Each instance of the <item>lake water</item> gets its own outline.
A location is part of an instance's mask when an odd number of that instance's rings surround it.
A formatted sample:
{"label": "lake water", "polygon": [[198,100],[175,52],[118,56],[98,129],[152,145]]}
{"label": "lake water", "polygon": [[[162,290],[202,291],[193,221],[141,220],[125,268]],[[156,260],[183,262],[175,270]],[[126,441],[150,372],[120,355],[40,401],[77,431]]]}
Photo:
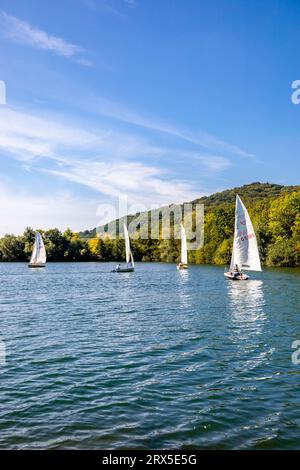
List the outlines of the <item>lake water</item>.
{"label": "lake water", "polygon": [[[300,338],[300,319],[299,298],[300,270],[267,270],[262,273],[253,273],[254,280],[246,282],[230,282],[223,277],[224,268],[208,266],[191,266],[188,271],[177,271],[174,265],[151,263],[137,263],[135,273],[115,274],[109,271],[115,265],[103,263],[49,263],[45,269],[31,271],[25,264],[1,263],[0,268],[0,333],[2,352],[0,371],[0,448],[20,449],[33,448],[95,449],[162,448],[201,449],[300,448],[300,366],[292,363],[292,342]],[[6,349],[6,361],[4,365],[4,345]]]}

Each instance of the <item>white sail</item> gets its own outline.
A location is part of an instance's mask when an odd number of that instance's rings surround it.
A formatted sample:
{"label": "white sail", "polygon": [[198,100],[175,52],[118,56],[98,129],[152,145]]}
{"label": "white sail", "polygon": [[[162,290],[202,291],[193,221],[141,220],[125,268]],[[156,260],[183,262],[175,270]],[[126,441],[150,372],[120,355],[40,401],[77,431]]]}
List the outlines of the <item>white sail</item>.
{"label": "white sail", "polygon": [[130,246],[130,242],[129,237],[128,230],[125,224],[124,225],[124,234],[125,240],[126,258],[126,263],[128,264],[131,262],[132,267],[134,267],[134,262]]}
{"label": "white sail", "polygon": [[35,235],[35,241],[30,261],[30,264],[34,265],[35,264],[45,264],[46,262],[46,252],[45,248],[41,234],[37,231]]}
{"label": "white sail", "polygon": [[182,264],[187,265],[188,261],[187,246],[186,237],[186,233],[183,225],[181,222],[181,262]]}
{"label": "white sail", "polygon": [[261,266],[257,240],[249,214],[245,206],[237,194],[236,200],[235,223],[235,228],[233,250],[231,262],[231,271],[236,264],[241,269],[257,271],[261,271]]}

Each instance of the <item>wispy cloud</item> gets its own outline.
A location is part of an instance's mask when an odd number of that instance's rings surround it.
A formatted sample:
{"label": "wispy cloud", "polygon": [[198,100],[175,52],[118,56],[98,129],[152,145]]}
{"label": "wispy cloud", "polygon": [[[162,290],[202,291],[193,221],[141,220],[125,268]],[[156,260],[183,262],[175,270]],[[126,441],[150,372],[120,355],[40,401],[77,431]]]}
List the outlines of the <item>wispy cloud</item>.
{"label": "wispy cloud", "polygon": [[28,23],[4,12],[0,12],[0,29],[6,38],[16,43],[32,47],[36,49],[51,51],[55,54],[66,58],[84,66],[92,66],[92,62],[84,57],[85,50],[80,46],[70,43],[59,37],[53,36],[42,30],[35,28]]}
{"label": "wispy cloud", "polygon": [[115,119],[122,122],[154,131],[169,135],[181,140],[213,152],[225,152],[229,155],[253,159],[257,159],[254,155],[239,146],[225,141],[216,136],[204,131],[193,131],[187,130],[157,118],[146,117],[117,103],[102,97],[92,96],[82,105],[85,106],[88,101],[90,111],[92,110],[100,115]]}
{"label": "wispy cloud", "polygon": [[100,14],[111,15],[116,17],[122,20],[126,19],[126,16],[123,11],[115,6],[111,0],[101,0],[100,2],[97,0],[81,0],[81,3],[86,7],[94,12],[99,12]]}
{"label": "wispy cloud", "polygon": [[205,167],[212,172],[216,172],[221,171],[227,168],[231,165],[231,162],[226,158],[222,156],[214,155],[202,155],[198,153],[188,152],[190,153],[183,153],[183,154],[187,159],[194,158],[194,159],[199,161]]}
{"label": "wispy cloud", "polygon": [[167,155],[179,155],[184,158],[198,158],[203,167],[213,172],[223,169],[228,163],[226,159],[177,151],[172,149],[155,146],[132,134],[119,133],[110,129],[98,128],[95,132],[82,129],[72,125],[39,116],[18,111],[3,107],[0,111],[0,150],[3,155],[9,155],[20,161],[22,165],[30,168],[35,171],[42,172],[85,186],[108,198],[116,196],[128,197],[132,203],[163,205],[173,202],[180,202],[194,199],[200,192],[192,182],[187,182],[157,165],[141,162],[141,158],[147,159],[160,158]]}
{"label": "wispy cloud", "polygon": [[[52,187],[60,188],[62,183],[71,189],[72,193],[66,193],[66,197],[60,192],[49,195],[48,191],[37,198],[26,186],[26,177],[24,181],[22,196],[16,195],[13,190],[13,185],[0,192],[0,205],[10,208],[10,218],[18,220],[19,231],[26,225],[57,225],[62,228],[69,224],[77,230],[95,226],[98,222],[96,199],[99,203],[114,203],[117,197],[126,198],[129,204],[149,209],[154,206],[160,206],[192,200],[208,192],[199,187],[199,181],[188,180],[172,166],[173,159],[182,160],[187,167],[192,160],[199,162],[198,167],[202,175],[213,176],[230,166],[230,160],[220,155],[189,151],[162,145],[155,145],[144,138],[131,132],[121,132],[115,129],[101,126],[85,128],[71,121],[70,117],[43,112],[43,114],[33,111],[28,112],[6,106],[0,109],[0,158],[12,158],[19,163],[21,171],[30,171],[31,178],[49,175]],[[48,223],[42,213],[48,207],[57,207],[57,215],[51,212]],[[89,189],[89,195],[79,199],[80,187]],[[2,224],[2,230],[9,231],[9,225]],[[8,212],[2,208],[3,221]],[[167,166],[164,159],[169,159]],[[87,210],[84,214],[84,204]],[[30,212],[25,207],[31,207]]]}
{"label": "wispy cloud", "polygon": [[46,118],[37,114],[21,111],[4,106],[0,111],[0,149],[15,156],[19,159],[25,161],[33,161],[39,158],[44,157],[55,159],[67,154],[77,155],[83,153],[90,159],[96,158],[109,160],[114,159],[127,159],[146,156],[159,156],[167,152],[163,148],[149,144],[144,139],[129,133],[123,133],[99,126],[94,130],[87,130],[72,124],[72,123],[52,115]]}
{"label": "wispy cloud", "polygon": [[221,170],[230,165],[230,160],[222,156],[192,151],[185,151],[177,148],[149,143],[145,138],[129,132],[116,131],[112,128],[97,126],[88,130],[75,125],[67,118],[47,113],[47,118],[36,113],[20,111],[7,106],[0,110],[0,149],[9,153],[15,154],[20,159],[29,161],[40,157],[55,158],[59,155],[83,153],[91,159],[99,158],[105,161],[114,159],[123,161],[132,159],[170,157],[179,157],[183,159],[197,159],[207,168],[213,171]]}
{"label": "wispy cloud", "polygon": [[144,206],[145,210],[153,205],[158,206],[169,204],[172,202],[178,203],[194,199],[198,194],[188,183],[179,181],[175,179],[171,180],[163,179],[164,173],[160,168],[155,167],[136,162],[115,162],[111,163],[99,162],[74,161],[64,170],[45,170],[46,172],[80,184],[88,187],[108,196],[126,198],[132,203]]}

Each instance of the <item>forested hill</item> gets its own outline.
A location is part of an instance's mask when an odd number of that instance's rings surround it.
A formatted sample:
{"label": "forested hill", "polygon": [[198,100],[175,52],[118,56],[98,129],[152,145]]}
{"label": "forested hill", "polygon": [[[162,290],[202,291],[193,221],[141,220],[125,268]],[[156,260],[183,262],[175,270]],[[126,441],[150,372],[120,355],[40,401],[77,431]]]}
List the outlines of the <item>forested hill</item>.
{"label": "forested hill", "polygon": [[[189,262],[202,264],[229,264],[233,240],[235,204],[235,195],[239,194],[248,208],[257,235],[260,252],[263,264],[270,266],[300,266],[300,186],[284,186],[266,183],[255,183],[224,191],[193,201],[203,203],[205,207],[205,237],[204,246],[200,249],[189,252]],[[102,238],[96,237],[96,229],[79,233],[74,233],[69,229],[63,233],[56,228],[46,231],[40,230],[43,236],[49,261],[123,261],[125,256],[124,238],[114,238],[109,235],[109,229]],[[180,240],[156,240],[139,238],[131,241],[132,252],[136,261],[152,261],[175,262],[179,261],[180,245]],[[29,259],[34,239],[34,231],[28,227],[21,236],[7,235],[0,239],[0,261],[25,261]],[[129,221],[133,220],[138,215],[130,215]],[[147,212],[143,216],[147,218]]]}
{"label": "forested hill", "polygon": [[[296,191],[300,191],[300,186],[287,186],[276,184],[255,182],[253,183],[229,189],[207,196],[205,196],[190,202],[195,203],[200,203],[204,204],[205,210],[206,212],[231,205],[235,205],[235,200],[237,193],[242,198],[244,203],[248,206],[263,200],[268,201],[275,199],[285,194],[288,194]],[[96,236],[96,228],[80,232],[79,235],[83,238],[89,239]],[[132,214],[128,216],[128,222],[131,222],[136,217],[142,214]],[[101,231],[107,231],[107,227],[99,227]],[[121,223],[124,218],[118,219]]]}

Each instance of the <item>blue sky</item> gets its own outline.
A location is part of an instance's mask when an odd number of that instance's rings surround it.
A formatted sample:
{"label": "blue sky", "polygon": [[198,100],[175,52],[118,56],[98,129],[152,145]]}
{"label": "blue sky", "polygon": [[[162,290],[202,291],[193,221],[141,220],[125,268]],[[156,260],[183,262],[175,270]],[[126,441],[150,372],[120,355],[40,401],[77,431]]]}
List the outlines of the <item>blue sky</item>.
{"label": "blue sky", "polygon": [[266,181],[284,184],[299,184],[299,145],[300,107],[291,103],[291,83],[300,77],[299,55],[296,47],[300,42],[300,3],[296,0],[225,0],[42,0],[0,0],[0,80],[6,81],[7,105],[0,105],[0,233],[22,231],[25,226],[83,229],[95,227],[101,219],[103,204],[116,204],[118,197],[127,198],[129,211],[176,202],[188,201],[205,194],[255,181]]}

